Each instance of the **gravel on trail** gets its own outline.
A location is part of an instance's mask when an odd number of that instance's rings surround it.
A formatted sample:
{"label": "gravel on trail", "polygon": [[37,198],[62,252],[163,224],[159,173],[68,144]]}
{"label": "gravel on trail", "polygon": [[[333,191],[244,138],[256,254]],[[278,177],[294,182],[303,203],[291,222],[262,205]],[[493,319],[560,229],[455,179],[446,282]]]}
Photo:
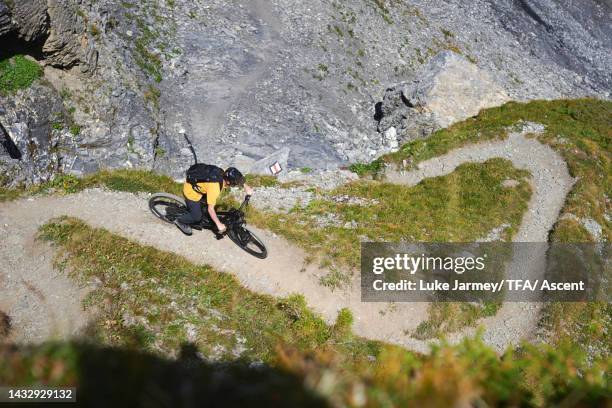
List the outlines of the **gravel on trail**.
{"label": "gravel on trail", "polygon": [[[469,162],[484,162],[493,158],[502,158],[510,160],[516,168],[527,170],[531,173],[530,182],[534,190],[518,232],[513,238],[513,242],[547,242],[549,233],[558,219],[566,198],[574,183],[563,158],[550,147],[526,136],[544,131],[541,125],[526,123],[521,131],[510,133],[508,139],[466,146],[418,164],[417,169],[409,172],[390,172],[387,176],[388,181],[399,184],[414,185],[426,178],[450,174],[461,164]],[[495,316],[482,319],[479,324],[485,327],[483,337],[486,343],[501,351],[511,344],[517,344],[520,340],[527,339],[535,332],[542,304],[530,302],[506,302]],[[530,264],[533,271],[542,270],[545,253],[539,250]],[[467,335],[475,332],[475,327],[449,335],[449,341],[457,341]],[[508,273],[513,273],[511,264]],[[520,264],[516,260],[515,269]],[[535,276],[532,274],[522,272],[526,275]]]}
{"label": "gravel on trail", "polygon": [[[90,315],[82,309],[81,300],[88,289],[79,287],[51,266],[52,250],[48,245],[34,241],[38,228],[53,217],[67,215],[81,219],[93,227],[103,228],[140,243],[178,254],[197,264],[208,264],[221,272],[232,273],[246,287],[254,291],[279,297],[297,293],[303,294],[309,306],[331,323],[341,308],[348,307],[354,314],[354,333],[369,338],[399,344],[421,352],[428,351],[430,341],[416,340],[409,335],[427,316],[427,303],[361,303],[359,274],[354,274],[349,289],[332,291],[318,281],[329,272],[312,263],[307,263],[308,253],[273,233],[252,228],[268,246],[269,257],[264,260],[253,258],[227,239],[218,240],[209,232],[196,233],[191,237],[184,236],[178,229],[155,218],[147,209],[148,194],[134,194],[93,189],[76,194],[63,196],[39,196],[0,204],[0,227],[5,238],[0,242],[0,283],[1,289],[0,308],[10,316],[14,325],[13,340],[20,342],[36,342],[51,337],[70,337],[86,327]],[[556,221],[573,181],[562,158],[549,147],[524,136],[528,129],[510,135],[508,139],[467,146],[419,164],[418,169],[407,173],[392,172],[387,175],[389,182],[413,185],[426,178],[449,174],[462,163],[482,162],[495,157],[508,158],[517,168],[530,170],[534,192],[519,231],[514,240],[520,242],[546,242],[548,233]],[[485,341],[499,350],[531,336],[538,319],[539,305],[531,303],[505,303],[496,316],[482,320]],[[450,341],[455,342],[476,329],[471,328],[448,336]]]}

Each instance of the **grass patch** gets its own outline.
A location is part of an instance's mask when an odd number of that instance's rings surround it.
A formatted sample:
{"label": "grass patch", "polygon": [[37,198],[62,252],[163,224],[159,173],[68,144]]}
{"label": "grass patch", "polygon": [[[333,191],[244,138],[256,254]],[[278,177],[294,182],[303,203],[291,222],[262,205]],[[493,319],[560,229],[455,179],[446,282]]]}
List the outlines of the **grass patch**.
{"label": "grass patch", "polygon": [[558,302],[547,304],[543,313],[543,318],[540,324],[546,329],[553,344],[559,344],[563,342],[573,342],[577,347],[586,351],[591,358],[609,358],[612,354],[612,304],[605,302],[584,302],[562,303]]}
{"label": "grass patch", "polygon": [[122,169],[120,170],[105,170],[80,178],[70,175],[58,175],[51,181],[26,188],[0,188],[0,202],[14,200],[24,196],[36,194],[56,193],[65,194],[77,193],[88,188],[99,187],[104,187],[111,190],[135,193],[140,192],[153,193],[163,191],[182,196],[182,184],[176,182],[170,177],[145,170],[136,170]]}
{"label": "grass patch", "polygon": [[5,59],[0,61],[0,94],[6,95],[20,89],[28,88],[32,83],[42,75],[42,68],[35,62],[28,59],[22,55],[17,55],[13,57]]}
{"label": "grass patch", "polygon": [[23,196],[25,191],[22,189],[12,188],[8,188],[0,187],[0,202],[3,202],[15,200]]}
{"label": "grass patch", "polygon": [[256,187],[276,187],[280,185],[280,183],[276,177],[272,176],[265,175],[261,175],[247,174],[246,177],[246,182],[249,186]]}
{"label": "grass patch", "polygon": [[[107,399],[126,399],[154,388],[172,400],[187,382],[199,390],[207,390],[212,377],[219,381],[219,365],[206,365],[197,356],[198,352],[225,362],[221,367],[224,378],[237,382],[232,388],[236,393],[248,386],[251,398],[253,390],[276,390],[274,405],[295,400],[296,396],[315,395],[331,406],[539,406],[562,405],[598,406],[605,403],[611,392],[607,376],[611,367],[608,359],[588,361],[580,350],[565,342],[556,347],[524,345],[518,352],[509,351],[500,357],[478,339],[467,339],[457,346],[442,345],[434,347],[430,355],[419,355],[400,348],[358,338],[351,333],[352,315],[346,308],[339,311],[335,324],[327,325],[305,306],[303,298],[297,296],[281,299],[256,294],[240,286],[231,275],[219,273],[206,266],[195,266],[179,256],[137,244],[101,229],[94,229],[75,219],[62,218],[41,227],[40,238],[53,242],[58,248],[56,262],[67,269],[73,278],[85,283],[95,278],[99,283],[88,300],[101,314],[90,342],[101,341],[106,345],[51,344],[39,346],[0,348],[0,382],[9,385],[31,385],[39,383],[77,386],[86,399],[88,390],[98,398],[101,384]],[[299,381],[288,382],[270,374],[270,369]],[[265,361],[264,368],[249,369],[250,361]],[[180,356],[179,362],[167,359],[167,354]],[[238,360],[234,351],[240,347],[242,351]]]}
{"label": "grass patch", "polygon": [[74,136],[76,136],[80,134],[81,130],[81,126],[76,124],[74,124],[70,126],[70,133]]}
{"label": "grass patch", "polygon": [[154,107],[159,107],[159,99],[161,96],[161,91],[156,87],[152,85],[148,85],[146,90],[144,91],[143,95],[145,100],[146,100],[153,104]]}
{"label": "grass patch", "polygon": [[458,331],[465,327],[474,326],[477,322],[481,318],[495,315],[500,307],[501,303],[486,303],[482,305],[473,305],[469,303],[461,302],[437,302],[429,305],[428,312],[428,318],[419,324],[413,333],[411,333],[412,337],[423,340],[442,337],[446,334]]}
{"label": "grass patch", "polygon": [[[512,225],[505,231],[509,238],[517,229],[531,193],[526,179],[527,172],[514,169],[509,161],[495,159],[482,164],[467,164],[460,166],[450,175],[428,179],[413,187],[363,180],[348,184],[330,192],[328,196],[345,195],[371,200],[372,205],[361,205],[341,203],[325,199],[314,200],[305,208],[285,214],[251,211],[249,221],[282,235],[303,247],[310,253],[320,254],[328,265],[335,264],[344,268],[354,269],[358,267],[361,240],[398,242],[403,239],[413,242],[469,242],[486,235],[491,229],[504,223]],[[501,184],[507,177],[521,181],[517,188],[503,188]],[[320,226],[318,221],[329,215],[336,215],[336,225]],[[353,223],[350,227],[343,227],[347,223]]]}
{"label": "grass patch", "polygon": [[135,39],[135,60],[140,69],[156,82],[161,82],[162,80],[163,67],[161,58],[159,54],[150,51],[154,46],[160,35],[157,31],[153,31],[141,18],[137,18],[137,25],[140,31],[140,35]]}
{"label": "grass patch", "polygon": [[[499,107],[483,110],[475,117],[438,131],[428,138],[411,142],[401,147],[399,151],[381,158],[386,164],[398,164],[405,160],[413,164],[444,154],[453,149],[474,143],[507,137],[508,131],[522,121],[530,121],[543,124],[546,128],[543,134],[537,136],[537,140],[549,145],[563,156],[567,163],[571,174],[577,181],[569,195],[561,214],[570,214],[595,220],[602,228],[602,240],[608,242],[612,240],[612,224],[605,215],[611,213],[609,199],[612,195],[612,102],[592,99],[578,99],[576,100],[534,101],[527,103],[512,102]],[[569,341],[596,354],[610,354],[611,346],[612,320],[610,316],[610,305],[603,303],[554,303],[546,306],[542,325],[550,334],[550,339],[555,342]],[[581,226],[571,219],[561,219],[556,225],[550,237],[552,242],[591,242],[594,238]]]}
{"label": "grass patch", "polygon": [[[336,330],[307,309],[304,299],[297,295],[282,299],[256,294],[242,287],[232,275],[218,272],[207,266],[197,266],[176,255],[140,245],[101,229],[94,229],[76,219],[64,218],[52,221],[41,228],[40,238],[58,245],[57,263],[62,269],[67,268],[73,278],[82,283],[94,281],[103,282],[89,296],[86,302],[91,305],[105,305],[95,330],[100,341],[105,344],[147,350],[174,356],[184,342],[194,343],[203,354],[214,359],[231,360],[238,357],[273,362],[275,347],[280,344],[289,344],[301,350],[312,350],[326,345],[343,353],[349,351],[359,358],[366,359],[368,354],[378,347],[375,343],[353,337],[348,329]],[[346,326],[345,312],[339,325]]]}
{"label": "grass patch", "polygon": [[369,175],[375,178],[381,175],[384,170],[385,166],[385,162],[382,160],[375,160],[369,163],[355,163],[349,166],[349,170],[357,174],[362,177],[368,175]]}
{"label": "grass patch", "polygon": [[323,276],[319,279],[319,283],[323,286],[329,287],[332,291],[339,288],[346,287],[350,284],[351,274],[347,273],[347,272],[332,266],[331,265],[329,272]]}

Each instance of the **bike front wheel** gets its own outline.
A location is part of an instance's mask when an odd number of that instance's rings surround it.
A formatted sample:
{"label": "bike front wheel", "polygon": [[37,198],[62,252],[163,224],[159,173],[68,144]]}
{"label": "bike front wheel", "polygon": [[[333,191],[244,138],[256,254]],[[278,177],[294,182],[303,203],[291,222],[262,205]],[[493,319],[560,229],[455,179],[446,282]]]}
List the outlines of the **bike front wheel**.
{"label": "bike front wheel", "polygon": [[149,208],[154,215],[165,222],[172,223],[180,216],[188,212],[187,208],[185,205],[184,200],[177,196],[166,193],[157,193],[152,195],[149,201]]}
{"label": "bike front wheel", "polygon": [[253,232],[242,226],[236,226],[229,229],[227,234],[230,239],[246,252],[260,259],[265,259],[267,256],[267,250],[264,244]]}

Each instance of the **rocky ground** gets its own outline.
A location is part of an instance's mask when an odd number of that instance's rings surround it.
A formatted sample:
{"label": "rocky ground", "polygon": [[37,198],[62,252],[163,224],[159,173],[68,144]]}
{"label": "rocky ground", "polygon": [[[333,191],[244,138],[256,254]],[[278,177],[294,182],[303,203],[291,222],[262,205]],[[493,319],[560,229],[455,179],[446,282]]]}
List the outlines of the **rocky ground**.
{"label": "rocky ground", "polygon": [[279,160],[285,168],[333,169],[356,161],[366,161],[397,148],[400,143],[476,113],[481,108],[510,100],[591,96],[609,99],[612,86],[612,30],[609,24],[612,8],[608,1],[590,0],[569,3],[552,0],[516,1],[478,0],[474,2],[417,0],[398,2],[377,0],[300,2],[293,0],[220,1],[151,0],[118,2],[107,0],[26,0],[17,2],[0,0],[0,41],[3,56],[28,53],[46,67],[44,78],[37,86],[0,97],[0,139],[11,140],[21,153],[20,160],[3,151],[0,156],[7,183],[39,182],[60,171],[83,175],[101,168],[137,167],[151,168],[180,177],[191,155],[179,131],[184,130],[191,136],[201,161],[238,165],[244,169]]}

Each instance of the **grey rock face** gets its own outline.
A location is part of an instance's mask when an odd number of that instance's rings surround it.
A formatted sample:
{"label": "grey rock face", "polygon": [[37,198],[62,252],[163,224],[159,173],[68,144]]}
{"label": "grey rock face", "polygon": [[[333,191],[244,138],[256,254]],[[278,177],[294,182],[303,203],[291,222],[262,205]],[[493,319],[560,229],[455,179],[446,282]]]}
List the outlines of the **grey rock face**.
{"label": "grey rock face", "polygon": [[86,25],[78,13],[78,5],[70,0],[24,0],[11,3],[11,9],[0,0],[0,37],[15,30],[17,37],[3,40],[5,41],[22,41],[24,48],[30,48],[37,53],[41,53],[44,57],[44,63],[60,67],[68,67],[81,63],[86,64],[90,62],[87,58],[87,39],[84,35]]}
{"label": "grey rock face", "polygon": [[0,0],[0,37],[10,32],[14,29],[11,19],[10,12],[9,8],[2,2]]}
{"label": "grey rock face", "polygon": [[432,131],[449,126],[454,123],[476,115],[482,109],[500,105],[510,99],[503,89],[492,80],[489,75],[463,57],[450,51],[444,51],[432,59],[412,82],[405,82],[388,89],[385,93],[381,107],[382,118],[380,120],[378,130],[385,133],[387,138],[391,138],[397,130],[403,140],[424,136]]}
{"label": "grey rock face", "polygon": [[11,11],[13,20],[17,29],[18,34],[21,39],[27,42],[34,42],[42,40],[46,36],[49,25],[47,10],[47,4],[46,0],[23,0],[14,2]]}
{"label": "grey rock face", "polygon": [[62,101],[54,90],[42,85],[37,84],[10,97],[0,97],[0,104],[3,108],[0,112],[0,136],[4,149],[0,149],[0,167],[4,176],[1,184],[13,185],[39,183],[50,179],[60,168],[60,157],[59,153],[68,134],[67,129],[55,129],[53,124],[60,120],[63,109]]}
{"label": "grey rock face", "polygon": [[[47,19],[40,36],[20,36],[23,50],[32,49],[45,67],[45,80],[37,83],[36,88],[46,88],[60,104],[51,103],[52,109],[60,114],[53,118],[54,133],[59,129],[65,135],[60,147],[51,147],[58,157],[51,166],[44,149],[37,149],[32,156],[21,161],[9,160],[7,154],[0,160],[19,174],[10,178],[12,183],[29,183],[48,178],[49,174],[59,171],[72,174],[82,175],[106,168],[152,168],[156,155],[162,156],[164,152],[157,144],[159,124],[154,116],[155,94],[147,84],[139,80],[140,71],[124,47],[125,43],[117,39],[112,31],[117,23],[117,4],[113,2],[58,0],[46,0],[44,13]],[[14,96],[6,96],[0,104],[8,115],[16,115],[16,107],[11,107],[11,103],[25,103],[19,93]],[[34,115],[31,121],[37,121],[36,106],[28,110],[20,105],[19,110],[21,116]],[[23,29],[33,30],[33,24],[23,23]],[[30,103],[50,103],[36,99]],[[0,42],[14,39],[5,37]],[[50,168],[49,172],[40,172],[44,169]]]}
{"label": "grey rock face", "polygon": [[557,65],[575,73],[578,80],[586,84],[596,84],[599,89],[612,89],[612,74],[609,68],[612,61],[612,2],[605,0],[581,0],[568,2],[545,0],[501,0],[489,0],[490,5],[498,17],[504,29],[511,33],[525,48],[541,59],[553,62]]}
{"label": "grey rock face", "polygon": [[[178,131],[183,127],[192,139],[201,161],[226,166],[233,164],[245,169],[271,153],[288,146],[287,169],[306,167],[332,170],[353,162],[365,162],[398,148],[401,141],[429,134],[432,130],[476,113],[479,108],[504,101],[504,93],[514,100],[590,97],[610,98],[612,30],[610,24],[612,4],[596,0],[580,0],[568,3],[555,0],[514,1],[414,0],[381,3],[364,0],[345,2],[281,0],[192,0],[145,0],[120,2],[109,0],[15,0],[17,11],[9,11],[0,0],[0,39],[19,37],[30,47],[39,47],[41,64],[63,70],[64,80],[45,75],[62,97],[64,106],[81,129],[62,156],[61,169],[78,175],[102,168],[136,167],[156,170],[179,178],[193,159]],[[384,93],[392,85],[395,91]]]}
{"label": "grey rock face", "polygon": [[71,1],[65,0],[47,0],[47,7],[46,11],[49,19],[49,28],[48,37],[43,46],[43,52],[45,56],[46,63],[57,66],[64,67],[69,67],[76,64],[89,62],[85,55],[87,38],[83,36],[85,29],[84,23],[77,14],[76,7]]}

